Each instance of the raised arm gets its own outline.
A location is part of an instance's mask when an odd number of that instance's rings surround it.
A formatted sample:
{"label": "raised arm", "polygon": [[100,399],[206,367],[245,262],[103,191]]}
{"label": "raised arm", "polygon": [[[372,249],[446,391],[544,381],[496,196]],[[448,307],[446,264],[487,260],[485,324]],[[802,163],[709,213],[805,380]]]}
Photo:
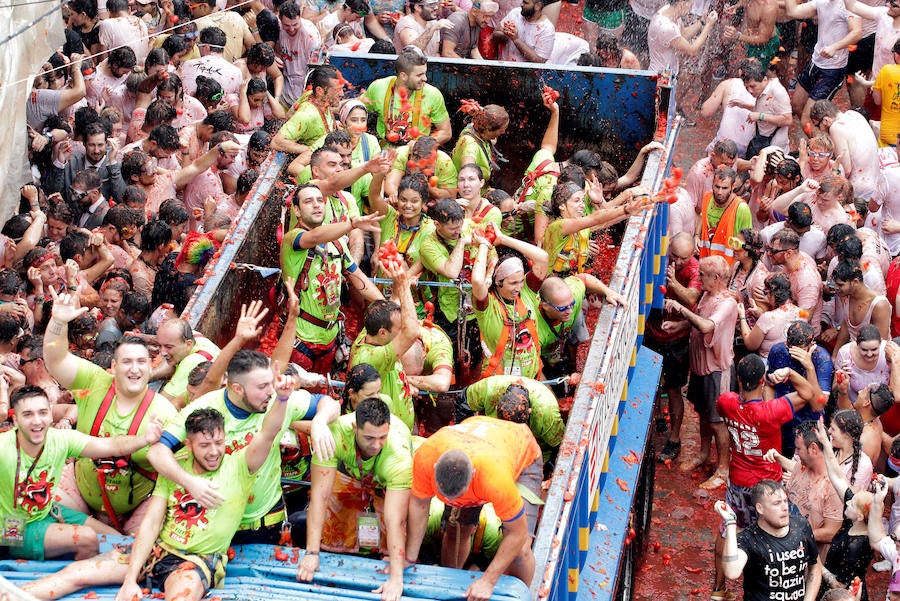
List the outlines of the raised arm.
{"label": "raised arm", "polygon": [[645,166],[648,154],[653,151],[664,151],[664,147],[660,142],[653,141],[642,147],[628,171],[617,180],[616,186],[616,190],[620,190],[632,185],[641,175]]}
{"label": "raised arm", "polygon": [[850,485],[835,455],[831,441],[825,429],[824,423],[821,418],[817,423],[816,434],[818,440],[823,449],[823,454],[825,458],[826,468],[829,479],[840,499],[844,499],[845,494]]}
{"label": "raised arm", "polygon": [[725,534],[725,541],[722,558],[722,566],[725,576],[730,579],[736,579],[740,577],[746,564],[748,558],[745,552],[737,547],[736,516],[733,510],[723,501],[716,501],[715,508],[718,514],[722,517]]}
{"label": "raised arm", "polygon": [[187,186],[192,180],[214,165],[219,155],[232,154],[237,154],[240,150],[240,144],[230,140],[226,140],[213,147],[190,164],[175,173],[173,182],[177,190],[181,190]]}
{"label": "raised arm", "polygon": [[806,2],[798,5],[797,0],[783,0],[786,15],[792,19],[802,20],[815,18],[817,15],[816,5],[812,2]]}
{"label": "raised arm", "polygon": [[276,361],[271,364],[276,383],[275,400],[271,401],[259,431],[253,438],[247,448],[245,458],[250,474],[256,473],[263,464],[268,456],[280,433],[285,420],[287,403],[294,388],[293,377],[280,374],[280,364]]}
{"label": "raised arm", "polygon": [[156,420],[150,420],[147,425],[144,434],[138,435],[123,435],[112,437],[91,437],[82,451],[81,456],[94,459],[106,457],[121,457],[128,456],[146,446],[156,443],[160,438],[162,431],[161,425]]}
{"label": "raised arm", "polygon": [[398,258],[396,262],[383,266],[394,282],[393,289],[395,294],[399,294],[399,302],[401,310],[401,331],[392,342],[394,350],[399,360],[419,337],[419,325],[415,302],[412,296],[410,283],[404,261]]}
{"label": "raised arm", "polygon": [[549,260],[548,252],[534,245],[522,240],[508,236],[495,229],[496,234],[494,245],[501,245],[516,250],[532,263],[531,267],[534,275],[540,279],[545,278],[548,272]]}
{"label": "raised arm", "polygon": [[69,322],[87,312],[87,307],[78,308],[74,295],[64,294],[57,295],[51,286],[50,291],[53,303],[51,318],[45,332],[43,347],[43,359],[48,371],[59,384],[65,388],[71,387],[77,375],[79,366],[83,360],[69,352],[69,346],[67,333]]}
{"label": "raised arm", "polygon": [[260,323],[268,313],[268,309],[262,307],[262,301],[256,300],[247,305],[242,303],[240,317],[233,337],[222,349],[211,365],[204,380],[201,384],[197,393],[198,397],[208,392],[222,388],[222,381],[226,374],[228,364],[237,352],[243,348],[247,343],[258,338],[261,332]]}

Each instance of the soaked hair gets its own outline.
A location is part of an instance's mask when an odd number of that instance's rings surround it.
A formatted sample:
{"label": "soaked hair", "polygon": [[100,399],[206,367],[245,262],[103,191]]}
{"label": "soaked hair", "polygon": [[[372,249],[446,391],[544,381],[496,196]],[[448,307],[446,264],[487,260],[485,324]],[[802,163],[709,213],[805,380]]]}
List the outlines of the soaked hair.
{"label": "soaked hair", "polygon": [[557,184],[561,184],[569,182],[576,184],[579,188],[584,189],[586,182],[586,177],[584,169],[577,165],[571,164],[566,164],[561,167],[560,174],[557,179]]}
{"label": "soaked hair", "polygon": [[832,140],[828,134],[823,132],[821,132],[809,140],[807,145],[811,150],[814,146],[826,152],[833,153],[834,149],[834,145]]}
{"label": "soaked hair", "polygon": [[753,262],[754,267],[761,257],[764,244],[761,235],[756,229],[747,228],[740,230],[739,235],[744,238],[744,249]]}
{"label": "soaked hair", "polygon": [[869,393],[872,409],[876,416],[880,416],[889,410],[893,406],[895,398],[893,392],[887,384],[883,383],[879,383],[871,388]]}
{"label": "soaked hair", "polygon": [[531,406],[530,395],[528,389],[519,384],[511,384],[497,402],[496,409],[497,417],[502,420],[516,423],[529,424],[529,413]]}
{"label": "soaked hair", "polygon": [[219,431],[224,432],[224,417],[218,410],[211,408],[202,408],[194,411],[185,419],[185,428],[187,435],[202,433],[212,436]]}
{"label": "soaked hair", "polygon": [[472,121],[473,127],[477,133],[481,134],[490,131],[497,130],[509,124],[510,119],[508,113],[504,107],[494,104],[489,104],[476,114]]}
{"label": "soaked hair", "polygon": [[814,328],[810,323],[804,320],[796,320],[789,325],[786,332],[786,345],[789,347],[806,347],[811,344],[814,338]]}
{"label": "soaked hair", "polygon": [[747,391],[752,390],[758,387],[764,378],[766,371],[766,365],[764,360],[758,355],[754,353],[750,353],[743,358],[738,364],[736,372],[738,380],[743,391]]}
{"label": "soaked hair", "polygon": [[453,499],[461,495],[468,487],[471,481],[473,469],[471,460],[462,450],[452,449],[443,453],[434,466],[434,474],[437,487],[440,493],[449,499]]}
{"label": "soaked hair", "polygon": [[413,68],[420,66],[427,65],[427,58],[424,53],[420,50],[418,52],[413,50],[403,50],[398,56],[395,62],[395,70],[397,74],[404,73],[408,74],[412,72]]}
{"label": "soaked hair", "polygon": [[47,400],[49,405],[49,399],[45,391],[37,386],[27,384],[18,388],[10,395],[9,402],[9,406],[14,409],[16,408],[23,399],[42,397]]}
{"label": "soaked hair", "polygon": [[792,292],[790,280],[785,274],[779,272],[770,275],[765,279],[764,288],[772,294],[774,307],[779,308],[792,299]]}
{"label": "soaked hair", "polygon": [[880,343],[882,341],[882,337],[877,327],[872,324],[866,324],[860,327],[856,339],[856,343],[860,344],[864,342],[875,340]]}
{"label": "soaked hair", "polygon": [[205,361],[195,366],[188,375],[188,385],[197,387],[203,383],[213,363],[212,361]]}
{"label": "soaked hair", "polygon": [[823,448],[822,444],[819,442],[817,434],[817,421],[813,420],[807,420],[799,423],[794,429],[795,436],[801,438],[805,447],[809,448],[814,445],[818,447],[821,451]]}
{"label": "soaked hair", "polygon": [[441,225],[464,220],[465,215],[464,209],[455,200],[447,198],[438,199],[428,210],[428,216]]}
{"label": "soaked hair", "polygon": [[858,260],[854,259],[842,259],[836,265],[832,273],[832,280],[843,282],[859,281],[863,281],[863,273],[862,268]]}
{"label": "soaked hair", "polygon": [[236,382],[241,378],[252,371],[258,369],[268,369],[270,366],[268,357],[259,351],[243,349],[237,352],[227,365],[227,379],[229,384]]}
{"label": "soaked hair", "polygon": [[579,187],[575,184],[571,182],[561,184],[557,184],[554,188],[551,195],[550,216],[556,218],[561,217],[561,209],[570,197],[576,194],[584,194],[583,188]]}
{"label": "soaked hair", "polygon": [[411,190],[419,194],[423,203],[427,202],[429,198],[429,187],[428,180],[424,174],[420,172],[405,175],[401,180],[398,186],[398,194],[406,190]]}
{"label": "soaked hair", "polygon": [[376,335],[382,328],[386,330],[390,331],[392,327],[392,316],[400,312],[400,307],[397,303],[383,299],[374,301],[366,309],[363,321],[366,332],[370,335]]}
{"label": "soaked hair", "polygon": [[834,247],[841,240],[849,236],[856,236],[856,231],[854,227],[845,223],[839,223],[832,226],[828,231],[826,237],[826,243],[830,246]]}
{"label": "soaked hair", "polygon": [[359,363],[350,368],[347,372],[345,386],[341,394],[345,406],[349,406],[350,402],[349,397],[349,392],[358,393],[367,384],[380,380],[381,376],[377,369],[369,363]]}
{"label": "soaked hair", "polygon": [[810,206],[806,203],[802,201],[795,201],[788,207],[787,220],[794,226],[801,229],[812,226],[813,218]]}
{"label": "soaked hair", "polygon": [[846,237],[837,242],[834,249],[836,254],[841,260],[852,259],[858,260],[862,258],[863,247],[861,239],[855,234]]}
{"label": "soaked hair", "polygon": [[378,427],[390,423],[391,419],[390,411],[386,403],[381,399],[377,397],[369,397],[360,401],[357,406],[355,413],[355,417],[357,428],[361,428],[368,423]]}

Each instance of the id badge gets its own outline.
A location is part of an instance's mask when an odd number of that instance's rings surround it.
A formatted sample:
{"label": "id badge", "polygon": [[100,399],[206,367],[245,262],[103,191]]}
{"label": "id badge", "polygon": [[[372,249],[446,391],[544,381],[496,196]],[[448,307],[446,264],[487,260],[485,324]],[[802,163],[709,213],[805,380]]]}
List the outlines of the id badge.
{"label": "id badge", "polygon": [[376,550],[380,544],[380,522],[377,514],[373,512],[363,512],[358,517],[358,545],[360,549]]}
{"label": "id badge", "polygon": [[522,374],[520,365],[514,365],[512,366],[508,366],[504,369],[505,375],[520,377]]}
{"label": "id badge", "polygon": [[16,512],[3,518],[2,525],[2,537],[0,537],[0,542],[4,546],[19,547],[24,545],[24,538],[27,520],[27,515],[23,512]]}

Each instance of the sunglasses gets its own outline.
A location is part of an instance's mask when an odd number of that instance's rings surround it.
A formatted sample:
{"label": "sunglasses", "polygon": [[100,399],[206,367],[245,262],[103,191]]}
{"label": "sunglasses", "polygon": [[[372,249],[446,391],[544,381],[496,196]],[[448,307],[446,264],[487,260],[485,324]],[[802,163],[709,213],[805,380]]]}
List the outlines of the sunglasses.
{"label": "sunglasses", "polygon": [[509,211],[507,212],[501,212],[501,215],[502,219],[506,219],[511,217],[515,217],[516,211]]}
{"label": "sunglasses", "polygon": [[543,302],[560,313],[564,313],[574,308],[576,301],[574,300],[569,304],[561,306],[558,306],[548,301],[542,297],[542,302]]}
{"label": "sunglasses", "polygon": [[33,358],[25,359],[20,359],[19,364],[20,369],[24,365],[43,359],[40,357],[31,357]]}
{"label": "sunglasses", "polygon": [[808,155],[811,157],[826,158],[830,157],[832,154],[831,152],[821,151],[823,152],[809,151],[808,150]]}
{"label": "sunglasses", "polygon": [[197,39],[199,35],[198,32],[193,31],[195,32],[188,32],[181,34],[186,40],[193,40]]}
{"label": "sunglasses", "polygon": [[772,255],[777,255],[781,253],[786,252],[791,249],[775,249],[770,247],[766,247],[766,252]]}
{"label": "sunglasses", "polygon": [[70,195],[71,199],[77,202],[92,192],[94,190],[83,191],[72,189],[70,187]]}
{"label": "sunglasses", "polygon": [[744,248],[744,242],[735,236],[732,236],[727,239],[727,246],[734,250],[740,250]]}

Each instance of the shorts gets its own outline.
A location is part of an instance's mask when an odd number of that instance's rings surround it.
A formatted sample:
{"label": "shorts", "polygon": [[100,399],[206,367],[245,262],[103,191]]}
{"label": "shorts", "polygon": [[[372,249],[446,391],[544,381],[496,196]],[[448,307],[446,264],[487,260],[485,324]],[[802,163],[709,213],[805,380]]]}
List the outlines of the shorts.
{"label": "shorts", "polygon": [[216,587],[224,576],[225,568],[225,555],[216,553],[205,555],[187,555],[183,557],[156,545],[153,550],[147,564],[145,564],[143,576],[151,587],[164,591],[166,579],[174,572],[180,570],[187,570],[196,572],[200,578],[205,590]]}
{"label": "shorts", "polygon": [[845,77],[845,72],[844,68],[827,69],[822,69],[816,66],[810,61],[797,78],[797,84],[806,90],[811,100],[831,100],[844,83]]}
{"label": "shorts", "polygon": [[873,33],[857,41],[855,50],[849,52],[849,56],[848,63],[845,69],[845,74],[852,75],[859,71],[866,73],[871,71],[874,57],[875,41],[876,34]]}
{"label": "shorts", "polygon": [[781,40],[779,28],[776,25],[773,36],[767,43],[760,45],[746,45],[747,58],[755,58],[766,68],[770,67],[773,59],[777,55]]}
{"label": "shorts", "polygon": [[25,530],[23,546],[9,547],[10,556],[17,559],[26,559],[43,561],[45,557],[44,552],[44,542],[47,531],[51,525],[60,524],[83,526],[87,520],[89,515],[58,504],[53,504],[50,512],[44,519],[34,522],[28,523]]}
{"label": "shorts", "polygon": [[728,371],[716,371],[706,375],[691,374],[687,395],[688,400],[692,403],[699,416],[710,423],[719,423],[723,421],[716,411],[716,401],[722,393],[732,391],[735,385],[734,370],[733,365]]}
{"label": "shorts", "polygon": [[[534,537],[538,520],[539,504],[533,502],[527,498],[540,499],[540,492],[543,473],[543,462],[541,456],[523,470],[516,482],[524,503],[523,509],[527,522],[529,536]],[[442,522],[445,527],[448,522],[454,519],[463,527],[477,527],[483,505],[457,508],[449,505],[445,505]],[[526,489],[524,495],[522,488]]]}
{"label": "shorts", "polygon": [[725,502],[735,511],[737,526],[740,530],[748,527],[757,520],[758,516],[754,505],[751,500],[751,488],[734,485],[729,480],[726,490],[726,495]]}
{"label": "shorts", "polygon": [[320,374],[328,374],[332,371],[337,344],[337,339],[326,345],[305,342],[298,339],[295,341],[294,348],[291,355],[291,362],[298,364],[307,371]]}
{"label": "shorts", "polygon": [[663,357],[662,370],[666,388],[681,388],[688,382],[689,360],[689,337],[687,337],[669,342],[659,342],[650,337],[644,337],[644,346],[658,353]]}

